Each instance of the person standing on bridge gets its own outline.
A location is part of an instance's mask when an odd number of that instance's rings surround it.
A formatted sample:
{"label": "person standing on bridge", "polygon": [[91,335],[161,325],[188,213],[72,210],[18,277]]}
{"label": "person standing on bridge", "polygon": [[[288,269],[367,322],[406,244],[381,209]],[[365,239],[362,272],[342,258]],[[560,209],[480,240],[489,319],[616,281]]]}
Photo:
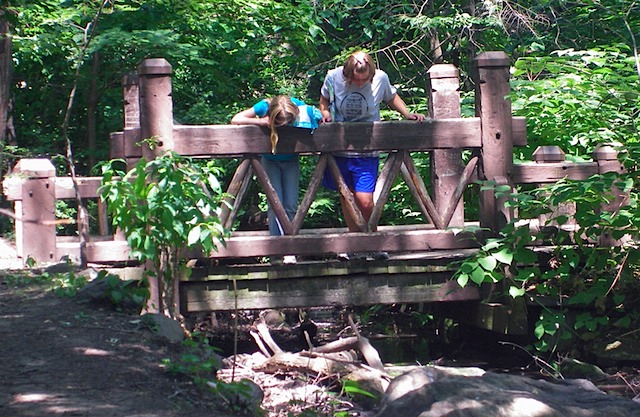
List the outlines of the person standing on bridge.
{"label": "person standing on bridge", "polygon": [[[351,54],[341,67],[328,71],[321,89],[319,105],[323,122],[355,122],[380,120],[380,105],[383,101],[391,108],[398,112],[406,119],[421,122],[425,119],[424,115],[410,112],[394,86],[392,86],[386,73],[376,67],[370,55],[362,50]],[[378,173],[379,151],[364,152],[344,151],[333,154],[344,179],[354,196],[356,205],[367,222],[370,218],[374,207],[374,192]],[[359,231],[357,224],[345,207],[346,201],[340,196],[342,212],[349,231]],[[337,191],[337,186],[327,169],[323,179],[323,186]],[[367,254],[338,254],[341,259],[360,258],[367,257]],[[370,255],[375,259],[388,259],[387,252],[377,252]]]}
{"label": "person standing on bridge", "polygon": [[[255,125],[269,127],[272,153],[262,155],[261,162],[278,197],[282,203],[289,220],[293,219],[298,207],[300,173],[299,158],[297,154],[280,154],[276,153],[278,138],[277,128],[287,125],[304,128],[315,129],[322,116],[316,107],[306,105],[303,101],[284,95],[280,95],[269,99],[263,99],[250,108],[244,110],[234,115],[230,123],[238,125]],[[275,236],[284,235],[283,229],[273,210],[269,206],[268,211],[268,223],[270,235]],[[283,259],[277,258],[277,262],[296,263],[296,256],[287,254]]]}

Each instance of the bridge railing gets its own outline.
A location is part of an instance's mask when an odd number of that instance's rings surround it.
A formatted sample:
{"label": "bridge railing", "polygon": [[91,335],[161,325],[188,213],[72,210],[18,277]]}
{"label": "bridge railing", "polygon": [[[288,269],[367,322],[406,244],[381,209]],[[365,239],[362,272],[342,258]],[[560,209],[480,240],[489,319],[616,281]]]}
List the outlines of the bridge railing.
{"label": "bridge railing", "polygon": [[[489,52],[479,55],[476,61],[478,84],[478,117],[461,118],[458,70],[450,65],[435,65],[428,71],[429,117],[424,123],[409,122],[325,123],[313,132],[289,127],[279,128],[278,152],[319,155],[318,161],[295,217],[290,221],[260,162],[259,155],[270,152],[268,129],[256,126],[183,126],[172,123],[171,66],[163,59],[145,60],[138,68],[137,75],[125,78],[125,130],[112,135],[114,155],[133,163],[140,157],[150,159],[168,150],[190,157],[239,158],[240,162],[228,188],[232,209],[223,210],[221,221],[229,228],[233,223],[254,175],[284,230],[285,236],[275,237],[257,233],[236,232],[213,257],[249,257],[292,254],[310,254],[383,250],[390,252],[418,251],[467,247],[473,244],[445,230],[450,226],[465,226],[463,192],[474,179],[494,179],[509,178],[512,147],[526,144],[526,126],[524,118],[512,118],[508,101],[509,83],[509,60],[504,53]],[[369,221],[365,221],[336,166],[332,153],[346,150],[377,150],[388,154],[377,183],[373,213]],[[307,212],[315,198],[325,169],[332,174],[349,211],[357,221],[360,233],[348,233],[335,229],[311,230],[302,228]],[[378,225],[394,181],[402,177],[426,220],[425,224],[402,228]],[[480,224],[494,229],[507,218],[504,208],[490,202],[492,193],[483,192],[481,198],[488,201],[480,205]],[[431,182],[427,185],[416,168],[411,156],[411,152],[429,152],[431,156]],[[476,149],[476,155],[463,164],[462,149]],[[137,146],[145,138],[155,138],[159,147]],[[478,170],[478,161],[489,158],[489,167]]]}
{"label": "bridge railing", "polygon": [[[499,184],[538,183],[554,182],[562,178],[585,178],[594,173],[620,169],[614,154],[607,148],[596,162],[580,164],[559,160],[560,150],[545,147],[536,153],[537,162],[513,165],[513,147],[526,145],[526,123],[524,118],[512,117],[509,99],[509,59],[503,52],[486,52],[475,59],[476,99],[476,117],[461,118],[458,70],[450,65],[435,65],[428,71],[429,117],[422,123],[407,121],[323,124],[313,132],[291,127],[279,128],[278,152],[318,156],[318,163],[309,181],[295,217],[289,220],[260,162],[259,155],[271,152],[268,129],[256,126],[210,125],[187,126],[174,124],[171,88],[171,67],[165,59],[149,59],[141,62],[136,74],[124,78],[124,130],[111,134],[111,157],[125,159],[130,167],[142,156],[149,160],[170,149],[184,156],[210,158],[238,158],[240,162],[228,186],[231,208],[223,207],[221,220],[228,228],[234,223],[250,183],[256,178],[285,231],[285,236],[273,237],[265,233],[236,231],[219,251],[210,255],[215,258],[255,257],[292,254],[315,255],[326,253],[375,251],[404,252],[468,248],[474,244],[447,230],[451,226],[465,226],[465,205],[478,205],[479,225],[497,231],[512,215],[491,190],[480,192],[478,201],[463,202],[464,191],[475,180],[490,180]],[[54,208],[56,199],[76,197],[69,178],[57,178],[53,166],[42,161],[32,162],[24,160],[16,167],[23,175],[4,182],[5,195],[16,204],[16,241],[20,256],[40,262],[53,262],[65,255],[77,257],[78,245],[56,237]],[[368,223],[359,211],[335,164],[332,153],[344,150],[377,150],[388,154],[376,185],[375,207]],[[325,169],[331,172],[361,231],[345,234],[343,229],[304,229],[304,220],[320,186]],[[401,226],[380,225],[379,221],[395,180],[402,177],[426,220],[423,225]],[[129,260],[129,247],[121,237],[95,236],[86,244],[87,260],[91,262],[116,262]],[[430,152],[430,183],[426,183],[416,168],[411,152]],[[96,198],[101,178],[84,178],[80,190],[81,198]],[[144,138],[154,138],[158,144],[151,150]],[[472,149],[472,156],[463,162],[463,149]],[[107,230],[105,216],[100,216],[101,230]]]}

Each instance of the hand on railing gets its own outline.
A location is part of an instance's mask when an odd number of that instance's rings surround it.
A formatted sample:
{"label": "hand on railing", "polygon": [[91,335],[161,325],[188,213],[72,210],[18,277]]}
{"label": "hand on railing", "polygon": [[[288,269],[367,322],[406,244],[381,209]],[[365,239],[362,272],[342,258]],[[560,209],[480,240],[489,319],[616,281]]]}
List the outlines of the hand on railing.
{"label": "hand on railing", "polygon": [[424,115],[416,113],[410,113],[405,116],[405,118],[408,120],[414,120],[419,122],[423,122],[424,121],[426,117]]}

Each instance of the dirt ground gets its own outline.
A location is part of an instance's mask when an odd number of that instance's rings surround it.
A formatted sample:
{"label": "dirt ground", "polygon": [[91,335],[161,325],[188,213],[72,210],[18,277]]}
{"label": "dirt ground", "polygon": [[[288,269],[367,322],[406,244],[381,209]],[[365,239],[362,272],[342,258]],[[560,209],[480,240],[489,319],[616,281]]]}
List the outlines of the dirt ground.
{"label": "dirt ground", "polygon": [[41,285],[13,286],[4,274],[0,279],[0,355],[2,362],[0,369],[0,416],[110,416],[127,417],[219,416],[223,415],[209,397],[187,380],[171,374],[161,366],[162,360],[169,357],[175,361],[179,358],[179,345],[173,345],[143,326],[137,317],[81,304],[74,298],[63,298],[49,291]]}
{"label": "dirt ground", "polygon": [[[12,246],[0,238],[0,384],[0,416],[30,417],[35,416],[130,417],[194,417],[205,416],[228,417],[232,415],[224,411],[212,396],[197,387],[186,378],[171,374],[162,365],[164,358],[177,364],[184,350],[180,344],[172,344],[149,329],[137,315],[124,314],[107,307],[101,307],[81,302],[79,298],[67,298],[56,295],[42,282],[38,283],[35,278],[29,283]],[[610,369],[610,374],[624,377],[624,382],[614,386],[612,394],[632,398],[636,393],[640,371],[635,366],[622,372]],[[273,389],[265,391],[265,404],[270,411],[278,403],[285,404],[288,398],[276,398],[284,395],[281,378],[275,376],[259,385]],[[282,408],[270,415],[293,415]],[[307,395],[318,395],[305,386],[301,388]],[[295,391],[290,392],[302,399]]]}
{"label": "dirt ground", "polygon": [[210,397],[186,379],[172,374],[162,367],[162,359],[169,358],[176,362],[180,356],[180,345],[174,345],[154,333],[140,322],[139,317],[80,303],[77,299],[58,296],[42,284],[24,284],[25,278],[16,279],[17,275],[25,272],[10,269],[20,267],[12,252],[13,248],[4,241],[0,241],[0,359],[0,416],[36,416],[131,417],[224,416]]}

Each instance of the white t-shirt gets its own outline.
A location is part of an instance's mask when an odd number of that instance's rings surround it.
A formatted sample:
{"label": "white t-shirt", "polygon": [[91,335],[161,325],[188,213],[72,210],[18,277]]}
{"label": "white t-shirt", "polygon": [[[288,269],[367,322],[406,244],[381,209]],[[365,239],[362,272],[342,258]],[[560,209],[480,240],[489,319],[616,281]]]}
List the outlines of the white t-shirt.
{"label": "white t-shirt", "polygon": [[[328,71],[321,89],[321,95],[329,100],[333,121],[339,122],[380,121],[380,103],[391,101],[398,91],[392,86],[387,75],[384,71],[376,69],[372,82],[364,84],[361,88],[350,82],[343,76],[343,66]],[[341,152],[337,155],[354,156],[376,156],[378,152]]]}
{"label": "white t-shirt", "polygon": [[371,83],[367,83],[360,87],[348,82],[343,73],[343,67],[341,67],[328,71],[321,89],[321,94],[330,101],[334,108],[334,121],[340,122],[345,121],[376,121],[380,120],[380,103],[383,101],[387,102],[394,98],[397,91],[390,83],[388,76],[384,71],[377,69]]}

